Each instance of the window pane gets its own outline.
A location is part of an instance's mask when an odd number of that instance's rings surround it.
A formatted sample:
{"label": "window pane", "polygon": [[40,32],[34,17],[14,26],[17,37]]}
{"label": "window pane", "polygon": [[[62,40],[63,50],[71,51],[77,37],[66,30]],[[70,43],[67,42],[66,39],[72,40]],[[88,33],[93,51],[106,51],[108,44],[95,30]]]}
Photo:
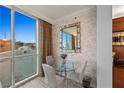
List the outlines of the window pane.
{"label": "window pane", "polygon": [[14,53],[16,57],[17,55],[19,56],[15,58],[15,81],[17,82],[22,80],[35,74],[36,74],[36,58],[35,56],[37,55],[31,56],[26,56],[26,54],[31,54],[36,53],[36,20],[29,17],[18,12],[15,12],[15,49]]}
{"label": "window pane", "polygon": [[2,85],[2,87],[9,87],[11,84],[11,59],[9,58],[11,53],[11,39],[10,41],[11,35],[11,11],[10,9],[0,5],[0,81]]}
{"label": "window pane", "polygon": [[63,49],[67,49],[67,37],[65,32],[63,32]]}
{"label": "window pane", "polygon": [[36,56],[32,55],[34,56],[28,56],[15,58],[15,82],[21,81],[22,80],[35,74],[36,74]]}
{"label": "window pane", "polygon": [[68,46],[68,49],[72,49],[72,35],[71,34],[67,34],[68,36],[67,42]]}
{"label": "window pane", "polygon": [[0,53],[3,52],[10,51],[11,49],[11,39],[10,41],[11,35],[11,10],[5,7],[1,6],[0,7]]}
{"label": "window pane", "polygon": [[11,84],[11,59],[7,58],[9,59],[0,59],[0,81],[2,85],[2,87],[9,87]]}
{"label": "window pane", "polygon": [[16,41],[15,46],[15,55],[21,55],[26,54],[35,53],[36,47],[36,20],[22,14],[18,12],[15,12],[15,43]]}

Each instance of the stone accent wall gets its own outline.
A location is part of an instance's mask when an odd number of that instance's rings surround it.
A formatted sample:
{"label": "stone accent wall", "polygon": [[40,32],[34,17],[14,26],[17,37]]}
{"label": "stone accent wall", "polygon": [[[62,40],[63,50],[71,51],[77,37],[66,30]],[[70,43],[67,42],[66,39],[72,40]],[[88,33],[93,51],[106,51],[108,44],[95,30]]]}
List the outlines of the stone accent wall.
{"label": "stone accent wall", "polygon": [[[67,53],[68,55],[67,59],[69,59],[73,60],[78,63],[79,62],[83,62],[87,60],[88,61],[88,65],[86,71],[85,70],[85,75],[92,77],[92,81],[93,80],[91,85],[94,87],[96,87],[96,81],[97,83],[96,79],[97,75],[96,68],[96,55],[97,57],[96,51],[97,53],[96,48],[96,42],[97,44],[96,39],[97,35],[96,34],[96,10],[97,12],[96,6],[90,6],[89,8],[85,9],[84,9],[76,14],[70,15],[60,19],[61,20],[57,20],[53,26],[53,54],[56,60],[58,60],[60,56],[59,45],[59,36],[60,26],[65,25],[71,24],[77,22],[81,22],[81,53]],[[74,18],[77,17],[77,19]]]}

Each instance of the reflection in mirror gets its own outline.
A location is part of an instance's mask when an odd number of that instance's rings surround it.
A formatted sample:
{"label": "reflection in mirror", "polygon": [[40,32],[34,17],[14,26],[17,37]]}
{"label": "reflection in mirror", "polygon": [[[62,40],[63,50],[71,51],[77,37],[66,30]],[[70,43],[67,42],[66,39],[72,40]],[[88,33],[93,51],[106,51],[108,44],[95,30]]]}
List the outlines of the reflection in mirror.
{"label": "reflection in mirror", "polygon": [[80,23],[78,22],[79,23],[70,24],[67,26],[62,27],[60,31],[60,47],[61,51],[72,52],[80,52],[80,47],[81,49],[80,42]]}
{"label": "reflection in mirror", "polygon": [[75,45],[76,33],[76,25],[75,27],[71,27],[71,28],[64,29],[64,31],[62,31],[62,36],[63,34],[62,39],[63,45],[63,49],[74,50],[75,49]]}

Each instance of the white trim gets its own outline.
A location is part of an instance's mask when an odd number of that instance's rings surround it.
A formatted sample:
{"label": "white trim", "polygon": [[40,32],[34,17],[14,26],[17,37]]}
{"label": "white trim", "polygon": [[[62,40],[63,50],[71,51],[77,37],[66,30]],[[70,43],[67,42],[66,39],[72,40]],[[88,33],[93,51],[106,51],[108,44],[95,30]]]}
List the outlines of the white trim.
{"label": "white trim", "polygon": [[36,53],[37,53],[36,58],[36,66],[35,64],[36,70],[36,74],[39,74],[38,68],[39,69],[38,63],[39,61],[39,50],[38,52],[39,48],[38,42],[39,40],[39,35],[38,34],[39,30],[38,32],[39,28],[38,30],[39,25],[39,21],[37,19],[36,22],[36,48],[37,46],[36,50],[37,48]]}
{"label": "white trim", "polygon": [[14,29],[14,21],[15,23],[14,16],[14,8],[11,8],[11,56],[12,54],[11,61],[11,74],[12,72],[11,76],[12,74],[11,81],[13,87],[15,84],[15,64],[14,55],[15,45],[15,41],[13,40],[15,40],[14,36],[15,38]]}

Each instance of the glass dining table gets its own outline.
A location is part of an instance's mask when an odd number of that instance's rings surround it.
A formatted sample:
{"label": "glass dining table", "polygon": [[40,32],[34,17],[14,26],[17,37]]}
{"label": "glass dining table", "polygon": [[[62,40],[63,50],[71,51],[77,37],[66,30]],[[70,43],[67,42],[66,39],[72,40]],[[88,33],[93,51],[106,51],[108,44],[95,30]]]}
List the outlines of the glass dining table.
{"label": "glass dining table", "polygon": [[74,73],[75,71],[77,68],[77,67],[76,63],[72,60],[63,60],[59,62],[58,63],[60,64],[56,64],[54,67],[58,76],[59,74],[60,76],[65,78],[66,82],[66,87],[68,87],[67,80],[67,75],[68,73],[73,71]]}

